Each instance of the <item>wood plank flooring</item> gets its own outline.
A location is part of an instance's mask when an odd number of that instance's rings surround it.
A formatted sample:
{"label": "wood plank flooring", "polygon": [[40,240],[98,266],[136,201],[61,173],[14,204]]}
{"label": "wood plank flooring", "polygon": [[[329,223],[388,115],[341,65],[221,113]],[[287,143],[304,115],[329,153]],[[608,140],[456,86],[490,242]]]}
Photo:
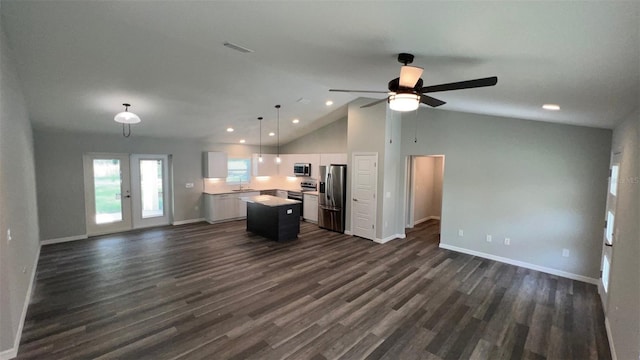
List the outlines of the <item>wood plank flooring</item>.
{"label": "wood plank flooring", "polygon": [[303,222],[299,239],[281,244],[246,232],[244,220],[215,225],[203,223],[150,229],[42,247],[36,282],[19,349],[18,359],[448,359],[610,359],[601,306],[596,286],[438,248],[438,223],[431,221],[409,231],[407,239],[381,244],[324,230]]}

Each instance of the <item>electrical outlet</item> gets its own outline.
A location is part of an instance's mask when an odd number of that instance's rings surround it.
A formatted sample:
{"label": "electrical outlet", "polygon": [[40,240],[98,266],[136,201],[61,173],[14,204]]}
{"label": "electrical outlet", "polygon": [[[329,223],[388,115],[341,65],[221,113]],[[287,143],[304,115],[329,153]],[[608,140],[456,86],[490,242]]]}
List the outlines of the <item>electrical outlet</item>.
{"label": "electrical outlet", "polygon": [[509,239],[508,237],[504,239],[504,244],[506,245],[510,245],[510,237]]}
{"label": "electrical outlet", "polygon": [[26,273],[27,271],[26,265],[24,268],[23,266],[22,273]]}
{"label": "electrical outlet", "polygon": [[195,206],[195,208],[194,206],[195,210],[199,210],[199,206]]}
{"label": "electrical outlet", "polygon": [[486,241],[488,242],[492,242],[492,236],[490,235],[486,235]]}
{"label": "electrical outlet", "polygon": [[562,256],[565,257],[569,257],[570,253],[569,249],[563,249],[562,252]]}
{"label": "electrical outlet", "polygon": [[464,236],[464,232],[463,229],[459,229],[458,231],[458,235],[459,237],[463,237]]}
{"label": "electrical outlet", "polygon": [[185,183],[185,188],[194,188],[194,183],[188,182],[189,183]]}
{"label": "electrical outlet", "polygon": [[9,243],[12,239],[11,232],[10,228],[8,229],[7,230],[7,243]]}

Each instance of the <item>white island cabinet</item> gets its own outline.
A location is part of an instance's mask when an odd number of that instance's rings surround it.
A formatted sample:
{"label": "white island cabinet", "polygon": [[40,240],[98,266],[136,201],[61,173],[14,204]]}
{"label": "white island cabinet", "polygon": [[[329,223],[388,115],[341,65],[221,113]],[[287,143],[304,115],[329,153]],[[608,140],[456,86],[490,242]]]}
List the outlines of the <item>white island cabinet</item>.
{"label": "white island cabinet", "polygon": [[303,219],[310,222],[317,223],[318,221],[318,195],[315,194],[303,193]]}
{"label": "white island cabinet", "polygon": [[259,192],[237,192],[239,193],[219,194],[205,194],[205,220],[210,223],[214,223],[238,219],[246,218],[246,203],[242,202],[238,197],[245,196],[256,196],[260,194]]}

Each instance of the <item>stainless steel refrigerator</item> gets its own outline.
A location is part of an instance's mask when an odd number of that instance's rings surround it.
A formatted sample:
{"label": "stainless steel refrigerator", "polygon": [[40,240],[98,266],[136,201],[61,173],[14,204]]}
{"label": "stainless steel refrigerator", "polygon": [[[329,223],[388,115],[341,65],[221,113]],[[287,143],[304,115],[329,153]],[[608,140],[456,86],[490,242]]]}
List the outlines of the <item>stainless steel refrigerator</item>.
{"label": "stainless steel refrigerator", "polygon": [[347,165],[337,165],[333,164],[328,166],[320,166],[320,177],[318,202],[319,206],[318,213],[318,225],[323,228],[343,233],[345,226],[346,179],[347,169]]}

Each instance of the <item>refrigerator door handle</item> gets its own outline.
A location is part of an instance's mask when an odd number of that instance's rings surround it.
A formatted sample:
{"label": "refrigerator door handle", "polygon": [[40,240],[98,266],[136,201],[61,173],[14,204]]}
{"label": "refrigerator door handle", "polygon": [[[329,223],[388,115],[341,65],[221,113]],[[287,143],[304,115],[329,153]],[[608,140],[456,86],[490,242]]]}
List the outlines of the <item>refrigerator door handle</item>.
{"label": "refrigerator door handle", "polygon": [[319,207],[323,210],[330,211],[340,211],[340,209],[331,207],[321,206]]}

